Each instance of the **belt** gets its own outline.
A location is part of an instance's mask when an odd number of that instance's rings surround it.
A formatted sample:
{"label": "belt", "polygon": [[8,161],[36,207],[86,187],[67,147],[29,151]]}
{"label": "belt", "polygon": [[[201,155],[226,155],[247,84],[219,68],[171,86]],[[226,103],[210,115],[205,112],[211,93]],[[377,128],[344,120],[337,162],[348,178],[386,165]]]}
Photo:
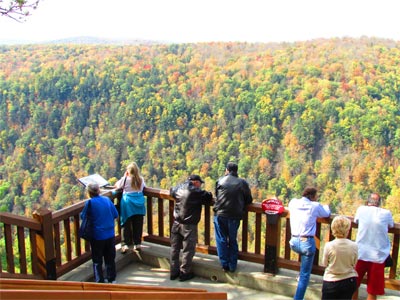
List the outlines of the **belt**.
{"label": "belt", "polygon": [[314,236],[310,236],[296,235],[292,235],[292,237],[301,238],[314,238]]}

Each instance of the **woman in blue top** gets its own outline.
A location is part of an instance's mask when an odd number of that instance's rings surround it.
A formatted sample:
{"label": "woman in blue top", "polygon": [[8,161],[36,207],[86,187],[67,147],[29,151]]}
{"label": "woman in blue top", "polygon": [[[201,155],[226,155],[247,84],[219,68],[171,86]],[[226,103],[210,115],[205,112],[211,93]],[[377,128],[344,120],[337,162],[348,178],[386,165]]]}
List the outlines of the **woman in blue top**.
{"label": "woman in blue top", "polygon": [[[109,198],[101,195],[99,185],[95,183],[91,183],[86,187],[90,198],[86,203],[81,214],[81,219],[86,218],[87,214],[90,214],[93,225],[93,238],[90,242],[91,248],[93,267],[95,281],[101,283],[105,282],[105,278],[109,283],[115,283],[116,275],[115,258],[116,254],[115,247],[115,220],[118,216],[118,213],[114,205]],[[103,275],[103,257],[104,259],[106,274],[106,278]]]}
{"label": "woman in blue top", "polygon": [[143,190],[145,186],[144,180],[140,173],[137,163],[133,162],[128,165],[124,178],[123,176],[115,185],[115,188],[123,188],[123,193],[120,206],[120,222],[122,227],[121,230],[122,239],[121,244],[122,244],[121,251],[123,254],[127,252],[132,245],[133,245],[134,250],[140,250],[142,237],[144,216],[146,212],[145,205],[145,199],[143,194]]}

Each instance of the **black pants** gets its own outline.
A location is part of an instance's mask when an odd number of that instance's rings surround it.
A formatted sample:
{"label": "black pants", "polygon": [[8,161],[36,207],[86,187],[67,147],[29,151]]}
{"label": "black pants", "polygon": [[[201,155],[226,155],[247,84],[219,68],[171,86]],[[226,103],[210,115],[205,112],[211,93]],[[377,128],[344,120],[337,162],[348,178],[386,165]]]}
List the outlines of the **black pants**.
{"label": "black pants", "polygon": [[[175,221],[171,229],[171,234],[170,239],[171,243],[170,264],[170,271],[171,275],[188,274],[192,272],[192,263],[195,252],[198,235],[197,224],[180,224]],[[179,262],[180,252],[182,248],[182,263]]]}
{"label": "black pants", "polygon": [[137,245],[141,244],[143,230],[143,226],[144,216],[142,215],[134,215],[130,217],[129,217],[125,223],[121,228],[121,232],[122,238],[121,244],[129,246],[133,244]]}
{"label": "black pants", "polygon": [[115,259],[116,255],[115,244],[115,238],[114,237],[104,240],[93,240],[90,242],[92,255],[93,269],[95,282],[103,283],[105,279],[103,275],[103,257],[104,259],[105,268],[106,274],[106,279],[110,282],[115,281],[116,277],[116,270]]}
{"label": "black pants", "polygon": [[351,299],[354,292],[356,291],[357,287],[357,277],[353,277],[345,279],[338,281],[323,281],[322,292],[322,300],[341,299]]}

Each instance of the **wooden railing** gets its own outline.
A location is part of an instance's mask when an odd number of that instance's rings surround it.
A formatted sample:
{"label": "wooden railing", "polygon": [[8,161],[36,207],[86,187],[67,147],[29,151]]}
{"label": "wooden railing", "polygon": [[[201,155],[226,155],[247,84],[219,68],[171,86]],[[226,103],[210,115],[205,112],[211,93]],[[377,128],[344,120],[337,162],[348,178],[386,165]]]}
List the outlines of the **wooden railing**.
{"label": "wooden railing", "polygon": [[39,300],[54,299],[72,300],[81,299],[111,299],[115,300],[120,299],[159,299],[188,300],[200,299],[209,300],[227,300],[227,292],[210,292],[204,289],[192,288],[167,287],[138,285],[94,283],[83,282],[59,281],[52,281],[0,278],[0,299],[41,299]]}
{"label": "wooden railing", "polygon": [[[36,211],[32,218],[18,216],[8,213],[0,213],[1,223],[3,230],[0,241],[0,255],[3,259],[0,265],[0,276],[4,278],[49,279],[56,279],[79,266],[90,259],[90,247],[88,243],[79,239],[77,234],[80,222],[79,215],[84,205],[83,201],[58,211],[54,212],[43,209]],[[242,222],[241,229],[238,239],[239,243],[239,259],[246,261],[258,263],[264,266],[264,272],[276,274],[280,268],[295,270],[299,270],[299,259],[297,254],[290,250],[289,243],[291,233],[289,220],[290,216],[287,210],[277,219],[275,224],[267,221],[267,216],[263,211],[260,203],[253,203],[247,207],[247,211]],[[146,188],[145,193],[147,200],[147,212],[144,233],[144,241],[170,246],[169,233],[173,220],[173,211],[174,201],[167,190]],[[212,224],[212,207],[205,206],[199,228],[199,240],[197,251],[212,255],[217,255]],[[396,223],[394,228],[388,230],[392,245],[391,254],[395,264],[386,273],[386,288],[400,290],[399,257],[400,224]],[[320,265],[324,244],[334,238],[329,228],[333,215],[329,218],[318,219],[316,238],[318,242],[318,249],[315,257],[313,269],[314,274],[322,275],[325,268]],[[351,239],[355,239],[357,225],[352,222]],[[116,240],[120,242],[120,229],[118,225]]]}

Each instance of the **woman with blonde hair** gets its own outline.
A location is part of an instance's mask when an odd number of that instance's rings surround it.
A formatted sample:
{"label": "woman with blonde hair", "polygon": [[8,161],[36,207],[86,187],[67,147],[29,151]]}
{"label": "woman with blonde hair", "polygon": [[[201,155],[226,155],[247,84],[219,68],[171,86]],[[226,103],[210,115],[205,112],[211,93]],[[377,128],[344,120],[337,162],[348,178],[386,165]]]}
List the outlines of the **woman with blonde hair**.
{"label": "woman with blonde hair", "polygon": [[124,254],[130,249],[133,244],[133,250],[140,250],[142,237],[144,216],[146,212],[145,203],[145,199],[143,194],[143,190],[145,187],[145,183],[143,178],[140,174],[139,168],[135,162],[131,162],[127,167],[124,177],[117,181],[114,187],[118,189],[123,187],[123,192],[120,207],[120,217],[122,241],[121,242],[121,252]]}
{"label": "woman with blonde hair", "polygon": [[356,243],[348,239],[347,238],[351,226],[351,222],[346,216],[336,216],[331,223],[331,230],[335,239],[327,243],[324,248],[323,259],[322,264],[326,266],[326,268],[323,276],[322,299],[351,299],[353,294],[357,288],[357,279],[358,275],[355,269],[358,257],[358,247]]}

